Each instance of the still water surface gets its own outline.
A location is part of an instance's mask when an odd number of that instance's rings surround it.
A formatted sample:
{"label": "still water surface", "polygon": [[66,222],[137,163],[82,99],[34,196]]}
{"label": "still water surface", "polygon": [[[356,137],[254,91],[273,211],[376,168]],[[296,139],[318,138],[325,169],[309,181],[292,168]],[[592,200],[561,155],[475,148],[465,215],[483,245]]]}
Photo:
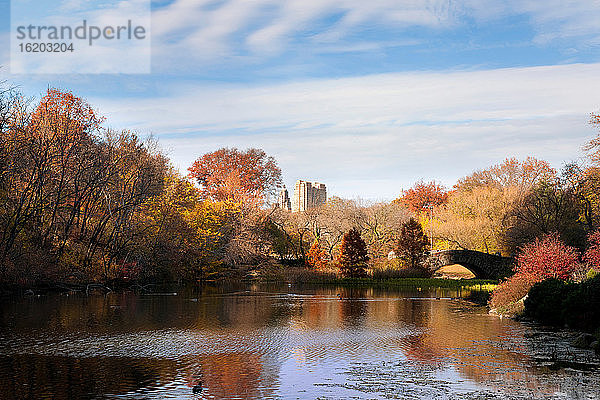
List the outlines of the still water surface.
{"label": "still water surface", "polygon": [[[77,294],[2,300],[0,304],[0,399],[62,399],[95,398],[161,399],[166,398],[197,399],[205,398],[244,399],[363,399],[515,399],[548,398],[600,399],[600,371],[592,366],[598,362],[590,352],[574,350],[564,345],[573,335],[565,332],[546,332],[536,327],[488,315],[486,308],[473,305],[460,299],[469,293],[446,290],[425,291],[392,289],[251,285],[238,287],[209,287],[177,290],[160,294],[118,293],[89,295]],[[591,364],[591,368],[552,367],[552,359],[557,356]],[[201,381],[202,393],[191,392]]]}

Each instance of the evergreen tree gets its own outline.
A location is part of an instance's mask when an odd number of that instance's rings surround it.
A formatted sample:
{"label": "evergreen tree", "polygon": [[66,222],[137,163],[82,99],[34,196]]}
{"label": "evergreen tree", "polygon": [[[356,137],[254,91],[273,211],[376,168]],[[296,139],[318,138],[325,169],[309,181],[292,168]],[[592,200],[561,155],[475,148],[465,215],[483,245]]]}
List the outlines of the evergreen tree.
{"label": "evergreen tree", "polygon": [[395,253],[401,259],[407,263],[410,267],[414,268],[420,266],[424,260],[429,246],[428,239],[424,233],[420,223],[413,218],[412,218],[403,224]]}
{"label": "evergreen tree", "polygon": [[361,237],[360,233],[354,228],[344,234],[341,244],[339,260],[342,274],[347,277],[362,277],[366,276],[366,268],[368,259],[366,243]]}

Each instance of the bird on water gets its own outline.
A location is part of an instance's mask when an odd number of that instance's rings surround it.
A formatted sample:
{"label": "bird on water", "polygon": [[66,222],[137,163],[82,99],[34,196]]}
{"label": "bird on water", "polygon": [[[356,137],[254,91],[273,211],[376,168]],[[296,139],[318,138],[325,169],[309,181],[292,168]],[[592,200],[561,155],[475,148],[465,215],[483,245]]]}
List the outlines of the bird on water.
{"label": "bird on water", "polygon": [[203,388],[202,387],[202,382],[200,381],[199,383],[194,386],[193,385],[192,392],[195,394],[201,393]]}

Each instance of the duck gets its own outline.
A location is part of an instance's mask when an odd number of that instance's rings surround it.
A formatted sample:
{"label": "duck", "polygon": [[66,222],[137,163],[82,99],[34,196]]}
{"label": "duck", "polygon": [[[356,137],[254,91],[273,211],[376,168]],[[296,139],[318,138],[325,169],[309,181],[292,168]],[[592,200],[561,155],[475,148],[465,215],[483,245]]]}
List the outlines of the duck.
{"label": "duck", "polygon": [[201,393],[203,388],[202,386],[202,382],[200,381],[199,383],[192,387],[192,393],[196,394]]}

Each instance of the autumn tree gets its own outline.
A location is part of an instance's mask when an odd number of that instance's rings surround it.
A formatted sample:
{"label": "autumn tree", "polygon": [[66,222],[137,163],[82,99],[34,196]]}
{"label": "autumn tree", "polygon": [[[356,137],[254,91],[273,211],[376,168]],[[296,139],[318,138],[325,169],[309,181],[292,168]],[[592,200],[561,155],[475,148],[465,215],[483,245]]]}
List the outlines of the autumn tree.
{"label": "autumn tree", "polygon": [[445,204],[448,198],[448,192],[443,186],[434,181],[426,183],[422,181],[418,181],[410,188],[402,193],[401,197],[395,201],[404,205],[414,212],[419,213],[430,208]]}
{"label": "autumn tree", "polygon": [[396,255],[402,260],[407,263],[410,267],[415,268],[420,266],[424,260],[429,246],[429,240],[424,233],[420,223],[413,218],[412,218],[405,222],[402,226],[395,251]]}
{"label": "autumn tree", "polygon": [[[312,208],[303,213],[301,218],[305,221],[307,227],[312,238],[318,238],[320,244],[332,260],[338,252],[340,244],[345,233],[353,227],[356,227],[363,236],[367,228],[366,222],[368,206],[363,205],[359,200],[342,199],[333,195],[325,204],[318,207]],[[367,245],[369,249],[369,244],[366,239]]]}
{"label": "autumn tree", "polygon": [[231,222],[232,231],[231,236],[225,248],[223,262],[234,269],[239,269],[248,266],[256,265],[267,260],[272,249],[270,239],[267,230],[269,221],[266,210],[263,210],[256,207],[246,207],[242,202],[232,202],[238,205],[240,211]]}
{"label": "autumn tree", "polygon": [[[297,260],[306,261],[306,254],[312,243],[321,233],[325,234],[321,224],[321,214],[312,209],[310,212],[297,212],[291,213],[276,207],[269,215],[270,222],[276,225],[281,234],[287,242],[286,246],[290,251],[293,259]],[[321,244],[324,245],[325,241],[321,239]]]}
{"label": "autumn tree", "polygon": [[596,166],[587,166],[576,163],[569,163],[563,167],[560,179],[562,188],[568,190],[573,197],[573,206],[577,209],[579,216],[579,221],[589,233],[600,227],[600,167]]}
{"label": "autumn tree", "polygon": [[113,132],[102,127],[103,120],[87,102],[69,92],[50,89],[32,110],[17,101],[3,123],[0,193],[0,263],[6,272],[8,266],[21,279],[62,279],[66,276],[79,276],[84,279],[108,279],[117,265],[130,254],[135,242],[136,213],[144,202],[162,191],[166,160],[150,143],[141,141],[131,132]]}
{"label": "autumn tree", "polygon": [[514,314],[523,309],[520,300],[524,298],[535,284],[549,278],[554,278],[562,280],[571,280],[574,275],[580,269],[579,258],[579,252],[573,247],[564,244],[557,233],[552,233],[538,238],[522,247],[518,254],[515,274],[500,284],[493,292],[490,301],[490,306],[502,313]]}
{"label": "autumn tree", "polygon": [[515,253],[523,244],[531,242],[538,238],[557,232],[568,245],[583,249],[585,245],[585,239],[586,233],[585,226],[580,219],[579,203],[575,193],[571,187],[563,186],[560,180],[556,180],[549,182],[540,182],[521,200],[507,216],[511,222],[510,226],[504,233],[504,244],[509,254]]}
{"label": "autumn tree", "polygon": [[201,192],[205,197],[217,200],[231,200],[246,203],[253,203],[260,205],[272,195],[281,185],[281,171],[273,157],[267,155],[263,150],[252,148],[242,151],[235,148],[222,148],[213,152],[207,153],[197,159],[189,169],[189,176],[197,181],[201,187]]}
{"label": "autumn tree", "polygon": [[516,188],[520,194],[525,194],[538,183],[550,181],[556,177],[556,170],[550,166],[548,162],[531,157],[529,157],[522,161],[515,158],[507,158],[501,163],[495,165],[483,170],[479,170],[464,178],[460,179],[454,187],[455,190],[469,190],[474,187],[487,186],[495,186],[503,188]]}
{"label": "autumn tree", "polygon": [[509,215],[518,203],[518,196],[517,189],[512,187],[504,188],[494,185],[474,186],[467,190],[463,189],[454,191],[451,195],[447,204],[437,211],[431,228],[437,240],[452,248],[475,250],[492,254],[504,251],[504,234],[511,225]]}
{"label": "autumn tree", "polygon": [[367,247],[358,230],[352,227],[343,237],[340,247],[339,261],[342,274],[347,277],[362,277],[366,276],[366,270],[368,258]]}
{"label": "autumn tree", "polygon": [[317,270],[321,270],[327,266],[327,254],[321,247],[319,241],[315,239],[309,250],[307,254],[307,259],[306,261],[308,265]]}
{"label": "autumn tree", "polygon": [[0,241],[3,263],[8,262],[7,258],[12,258],[12,262],[34,253],[37,248],[43,253],[34,256],[40,260],[53,257],[53,251],[47,251],[69,235],[72,224],[77,215],[78,199],[90,193],[82,188],[97,176],[98,166],[94,164],[99,158],[99,128],[103,119],[83,100],[69,93],[50,88],[32,112],[21,104],[12,111],[11,120],[3,137],[5,176],[3,184],[6,195],[1,215],[4,220],[0,234]]}
{"label": "autumn tree", "polygon": [[[550,200],[541,190],[542,186],[557,180],[556,171],[546,162],[531,157],[522,161],[510,158],[497,165],[476,172],[458,181],[450,195],[448,203],[436,210],[436,218],[432,225],[437,240],[451,248],[468,249],[492,253],[502,253],[512,256],[520,246],[532,240],[541,234],[548,233],[551,229],[542,231],[532,227],[538,224],[531,221],[542,220],[529,212],[536,203],[537,196]],[[549,208],[541,214],[555,211]],[[565,213],[566,209],[556,210]],[[567,201],[566,197],[560,201]]]}
{"label": "autumn tree", "polygon": [[308,246],[307,241],[310,230],[308,225],[305,220],[303,213],[292,213],[275,206],[268,216],[266,223],[266,232],[269,237],[271,244],[271,249],[278,254],[281,260],[305,260],[306,247]]}
{"label": "autumn tree", "polygon": [[106,159],[109,160],[108,169],[108,185],[102,188],[105,194],[103,203],[95,205],[90,224],[94,231],[89,231],[90,249],[82,260],[83,265],[89,265],[94,262],[96,254],[100,258],[103,271],[103,278],[109,276],[115,261],[124,258],[133,245],[135,218],[135,214],[146,201],[161,194],[164,189],[164,178],[167,168],[166,159],[155,149],[151,143],[141,141],[135,134],[127,131],[116,132],[106,131],[105,142]]}
{"label": "autumn tree", "polygon": [[[583,150],[587,153],[587,158],[591,163],[580,164],[574,163],[567,164],[564,169],[563,174],[565,181],[571,188],[578,201],[580,216],[581,221],[585,224],[588,232],[591,232],[600,227],[600,133],[597,136],[589,141],[583,146]],[[591,117],[590,123],[596,127],[600,127],[600,114],[594,113]]]}
{"label": "autumn tree", "polygon": [[397,203],[377,203],[373,204],[359,200],[342,199],[334,196],[325,204],[300,213],[289,213],[276,208],[270,212],[269,221],[272,225],[270,229],[274,249],[282,258],[303,259],[311,244],[318,238],[319,244],[327,254],[329,259],[334,259],[339,253],[339,248],[344,234],[353,227],[357,229],[366,243],[369,257],[373,258],[384,257],[395,247],[397,237],[402,224],[409,219],[410,213],[405,207]]}
{"label": "autumn tree", "polygon": [[395,202],[391,203],[377,203],[368,205],[361,210],[360,218],[358,221],[361,227],[361,235],[365,238],[370,258],[377,258],[386,257],[389,252],[395,249],[398,235],[404,223],[410,219],[410,213],[405,207]]}
{"label": "autumn tree", "polygon": [[222,268],[227,244],[231,238],[232,232],[231,222],[234,221],[240,211],[236,204],[229,202],[218,202],[203,199],[198,190],[189,180],[182,177],[172,169],[164,177],[164,188],[161,193],[145,202],[136,214],[136,226],[135,244],[127,254],[128,259],[123,259],[122,263],[136,262],[143,266],[143,277],[158,279],[175,279],[179,277],[190,279],[201,279],[219,272]]}

